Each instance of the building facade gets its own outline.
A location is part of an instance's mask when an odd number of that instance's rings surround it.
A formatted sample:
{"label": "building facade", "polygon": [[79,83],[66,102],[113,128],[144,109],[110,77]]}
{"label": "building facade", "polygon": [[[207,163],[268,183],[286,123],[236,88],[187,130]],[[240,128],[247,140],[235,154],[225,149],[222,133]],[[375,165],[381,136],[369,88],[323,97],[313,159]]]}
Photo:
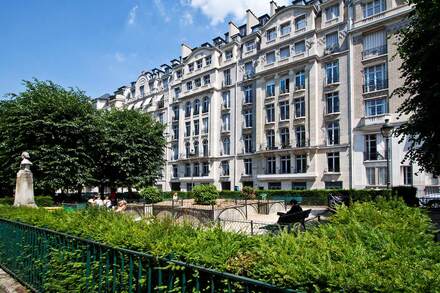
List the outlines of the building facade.
{"label": "building facade", "polygon": [[[163,177],[156,183],[164,190],[190,190],[197,184],[212,183],[222,190],[231,190],[248,186],[265,189],[386,188],[385,142],[380,130],[387,119],[395,128],[407,118],[396,115],[401,100],[390,95],[402,82],[398,69],[401,62],[397,56],[395,31],[404,25],[411,8],[400,0],[374,0],[356,1],[330,0],[325,1],[295,2],[288,6],[279,7],[272,0],[269,14],[256,17],[250,9],[246,13],[246,23],[240,26],[230,22],[227,33],[194,49],[182,43],[180,57],[150,71],[142,72],[135,82],[119,88],[112,96],[101,98],[97,103],[97,108],[122,107],[149,112],[167,126],[166,133],[168,142]],[[439,181],[405,160],[408,143],[393,136],[390,140],[390,184],[395,185],[414,185],[422,192],[438,189]]]}

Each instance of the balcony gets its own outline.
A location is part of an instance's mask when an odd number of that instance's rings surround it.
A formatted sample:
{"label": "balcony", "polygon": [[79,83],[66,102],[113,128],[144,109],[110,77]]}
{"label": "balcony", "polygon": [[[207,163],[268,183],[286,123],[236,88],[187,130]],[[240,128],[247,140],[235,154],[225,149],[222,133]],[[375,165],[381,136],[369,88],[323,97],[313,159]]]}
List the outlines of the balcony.
{"label": "balcony", "polygon": [[255,72],[246,72],[243,77],[243,81],[249,80],[253,78],[254,78],[255,74]]}
{"label": "balcony", "polygon": [[300,83],[302,84],[296,84],[295,87],[295,91],[304,90],[305,88],[305,83]]}
{"label": "balcony", "polygon": [[388,89],[388,79],[377,79],[363,85],[363,93],[367,93],[374,92],[382,90]]}
{"label": "balcony", "polygon": [[381,126],[385,123],[385,119],[389,119],[390,118],[389,115],[385,114],[384,115],[368,116],[364,117],[360,120],[359,127],[375,129]]}
{"label": "balcony", "polygon": [[363,153],[364,157],[364,161],[380,161],[385,160],[385,156],[378,152],[365,152]]}
{"label": "balcony", "polygon": [[324,56],[330,55],[339,51],[340,48],[339,45],[335,45],[335,46],[326,47],[324,50]]}
{"label": "balcony", "polygon": [[290,180],[295,179],[310,180],[314,180],[317,176],[317,174],[313,172],[295,173],[296,172],[290,173],[286,173],[284,174],[280,172],[279,172],[275,174],[265,174],[257,175],[257,179],[262,181],[281,180]]}
{"label": "balcony", "polygon": [[365,49],[362,53],[362,60],[369,59],[373,57],[379,56],[387,54],[387,45],[382,45],[384,46],[380,46],[366,50]]}

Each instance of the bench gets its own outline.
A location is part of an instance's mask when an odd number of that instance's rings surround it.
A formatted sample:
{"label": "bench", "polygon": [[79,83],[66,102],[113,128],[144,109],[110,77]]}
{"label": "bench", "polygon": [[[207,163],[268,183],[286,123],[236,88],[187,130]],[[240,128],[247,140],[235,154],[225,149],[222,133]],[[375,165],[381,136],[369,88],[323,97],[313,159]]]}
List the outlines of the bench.
{"label": "bench", "polygon": [[309,216],[311,212],[311,209],[310,209],[296,213],[280,215],[280,216],[276,224],[271,224],[260,228],[265,229],[274,232],[282,229],[283,228],[287,227],[288,231],[290,231],[292,226],[293,227],[295,228],[295,224],[300,224],[303,230],[306,230],[305,223],[305,221]]}

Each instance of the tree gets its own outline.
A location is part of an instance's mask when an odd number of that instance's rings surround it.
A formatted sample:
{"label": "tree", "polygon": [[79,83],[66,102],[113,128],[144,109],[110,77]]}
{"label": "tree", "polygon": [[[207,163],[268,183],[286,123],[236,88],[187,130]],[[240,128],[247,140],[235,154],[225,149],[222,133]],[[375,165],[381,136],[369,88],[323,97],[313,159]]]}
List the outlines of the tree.
{"label": "tree", "polygon": [[0,185],[14,187],[16,173],[19,167],[20,155],[23,151],[28,151],[34,164],[32,168],[36,193],[52,193],[59,189],[72,189],[77,190],[93,181],[94,160],[89,151],[96,142],[96,133],[93,121],[94,110],[88,97],[81,91],[77,89],[65,89],[49,81],[40,81],[36,79],[32,81],[24,81],[25,91],[17,95],[9,94],[10,100],[0,102]]}
{"label": "tree", "polygon": [[114,109],[109,111],[102,111],[98,113],[96,125],[99,130],[102,140],[95,146],[96,166],[96,177],[102,186],[106,185],[114,188],[118,186],[133,187],[141,187],[152,185],[159,176],[164,164],[164,150],[166,143],[164,136],[163,137],[164,126],[160,123],[156,121],[148,114],[133,110],[118,110]]}
{"label": "tree", "polygon": [[440,50],[440,1],[410,0],[409,4],[414,5],[414,9],[411,13],[408,26],[401,30],[398,34],[398,53],[403,62],[401,69],[404,84],[393,93],[404,100],[398,111],[402,115],[409,115],[409,119],[396,130],[396,134],[409,139],[410,147],[407,157],[410,161],[417,162],[422,169],[435,175],[440,175],[440,122],[439,118],[440,108],[440,60],[438,54]]}

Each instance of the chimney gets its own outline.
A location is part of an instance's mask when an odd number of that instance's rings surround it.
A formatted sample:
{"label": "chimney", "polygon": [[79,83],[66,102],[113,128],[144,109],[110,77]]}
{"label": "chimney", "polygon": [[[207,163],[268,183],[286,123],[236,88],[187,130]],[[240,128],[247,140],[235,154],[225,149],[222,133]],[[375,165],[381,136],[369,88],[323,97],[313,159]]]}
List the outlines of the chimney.
{"label": "chimney", "polygon": [[237,26],[231,21],[230,21],[228,25],[229,33],[229,38],[233,39],[232,38],[233,36],[239,33],[239,30]]}
{"label": "chimney", "polygon": [[185,58],[191,54],[192,50],[192,48],[191,48],[187,45],[183,43],[181,45],[181,55],[182,59]]}
{"label": "chimney", "polygon": [[276,1],[271,1],[270,4],[270,16],[272,17],[275,13],[275,12],[278,7],[278,5],[274,2]]}
{"label": "chimney", "polygon": [[259,24],[258,18],[255,15],[249,8],[246,12],[247,24],[247,35],[249,35],[252,31],[252,27]]}

